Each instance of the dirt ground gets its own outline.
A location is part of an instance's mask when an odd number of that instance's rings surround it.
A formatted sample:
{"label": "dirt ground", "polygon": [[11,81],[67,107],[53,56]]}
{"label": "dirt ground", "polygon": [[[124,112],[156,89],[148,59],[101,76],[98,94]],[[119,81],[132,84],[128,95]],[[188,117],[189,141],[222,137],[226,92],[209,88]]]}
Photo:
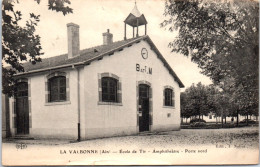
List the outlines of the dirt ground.
{"label": "dirt ground", "polygon": [[75,147],[86,147],[90,146],[92,147],[109,145],[114,147],[121,145],[123,146],[128,145],[132,145],[145,147],[149,148],[151,146],[159,146],[162,148],[166,148],[170,145],[183,146],[190,145],[188,146],[205,145],[226,145],[235,146],[243,148],[258,148],[259,135],[259,131],[258,127],[245,127],[241,128],[221,129],[183,129],[179,131],[175,131],[155,133],[145,133],[137,135],[131,136],[127,136],[106,138],[89,140],[78,142],[74,141],[62,140],[37,140],[39,139],[31,140],[3,140],[3,144],[7,144],[24,143],[31,145],[43,145],[54,146],[63,145]]}
{"label": "dirt ground", "polygon": [[258,147],[259,134],[258,127],[244,127],[242,128],[218,129],[183,129],[179,131],[175,131],[155,133],[143,133],[138,135],[97,139],[78,142],[65,140],[4,140],[2,144],[2,164],[7,165],[92,165],[147,165],[192,164],[253,164],[258,163],[258,156],[259,152]]}

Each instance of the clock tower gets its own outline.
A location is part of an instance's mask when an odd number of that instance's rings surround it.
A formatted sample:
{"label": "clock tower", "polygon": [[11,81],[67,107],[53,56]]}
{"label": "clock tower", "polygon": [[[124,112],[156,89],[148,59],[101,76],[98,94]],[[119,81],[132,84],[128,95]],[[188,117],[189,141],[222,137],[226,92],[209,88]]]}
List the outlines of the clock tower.
{"label": "clock tower", "polygon": [[[131,26],[133,29],[133,38],[139,36],[139,26],[140,26],[144,25],[145,27],[145,36],[147,33],[147,22],[144,15],[140,13],[137,7],[136,3],[135,1],[135,5],[133,9],[126,19],[125,19],[124,23],[125,23],[124,33],[124,37],[125,41],[127,39],[126,34],[127,29],[126,26],[127,25]],[[135,28],[136,30],[136,35],[135,32]]]}

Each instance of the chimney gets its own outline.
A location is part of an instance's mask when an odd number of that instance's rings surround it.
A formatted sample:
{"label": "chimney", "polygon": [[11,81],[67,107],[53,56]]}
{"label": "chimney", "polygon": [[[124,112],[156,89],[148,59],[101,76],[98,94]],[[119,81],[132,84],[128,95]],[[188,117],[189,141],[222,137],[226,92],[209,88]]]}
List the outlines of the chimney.
{"label": "chimney", "polygon": [[72,58],[78,56],[79,54],[80,45],[79,40],[79,25],[72,23],[68,23],[67,26],[68,43],[68,58]]}
{"label": "chimney", "polygon": [[113,34],[110,33],[108,28],[106,33],[103,33],[103,43],[104,45],[108,45],[113,43]]}

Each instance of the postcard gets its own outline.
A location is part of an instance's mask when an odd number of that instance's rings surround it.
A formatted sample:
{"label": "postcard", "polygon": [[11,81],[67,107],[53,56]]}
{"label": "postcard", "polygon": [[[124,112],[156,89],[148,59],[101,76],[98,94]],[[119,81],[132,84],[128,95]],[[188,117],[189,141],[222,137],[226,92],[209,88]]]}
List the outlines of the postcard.
{"label": "postcard", "polygon": [[191,1],[168,0],[164,1],[154,0],[114,0],[40,1],[15,1],[3,0],[2,5],[2,164],[6,166],[55,165],[242,165],[259,163],[259,143],[258,98],[259,20],[259,1]]}

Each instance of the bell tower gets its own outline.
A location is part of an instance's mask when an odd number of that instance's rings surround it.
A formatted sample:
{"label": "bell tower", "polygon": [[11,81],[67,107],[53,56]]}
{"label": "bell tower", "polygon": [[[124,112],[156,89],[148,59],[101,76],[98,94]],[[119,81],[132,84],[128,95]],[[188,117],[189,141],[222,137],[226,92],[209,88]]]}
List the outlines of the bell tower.
{"label": "bell tower", "polygon": [[[133,29],[133,39],[135,36],[138,37],[139,35],[139,26],[145,25],[145,36],[147,33],[147,22],[143,14],[140,13],[137,7],[136,3],[135,1],[135,5],[133,9],[126,19],[125,18],[124,24],[125,22],[124,31],[124,40],[128,39],[127,38],[126,36],[127,26],[125,25],[128,25],[132,27]],[[135,28],[136,30],[136,35],[135,33]]]}

